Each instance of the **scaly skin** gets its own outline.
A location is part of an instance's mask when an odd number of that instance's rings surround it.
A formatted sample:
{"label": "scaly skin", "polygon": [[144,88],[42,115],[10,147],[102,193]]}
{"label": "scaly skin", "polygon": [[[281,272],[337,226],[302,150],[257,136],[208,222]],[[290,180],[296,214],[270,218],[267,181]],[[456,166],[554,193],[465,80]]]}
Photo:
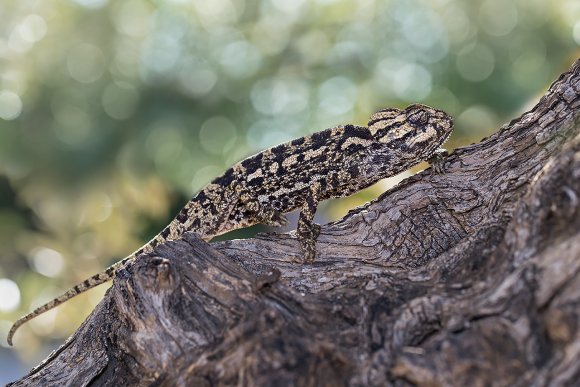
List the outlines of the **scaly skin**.
{"label": "scaly skin", "polygon": [[131,261],[144,254],[151,253],[157,245],[180,238],[186,231],[194,232],[207,241],[220,234],[259,223],[275,226],[287,224],[284,214],[300,207],[297,235],[303,249],[305,262],[313,262],[316,254],[315,244],[321,227],[312,222],[319,202],[326,199],[347,196],[367,187],[384,178],[395,175],[431,157],[451,134],[453,121],[445,112],[422,105],[412,105],[403,110],[388,108],[371,115],[368,127],[348,125],[327,129],[260,152],[238,163],[217,178],[191,199],[168,226],[154,238],[138,250],[127,257],[70,289],[62,295],[16,321],[8,335],[8,342],[11,346],[13,335],[20,326],[31,319],[92,288],[114,278],[117,271]]}

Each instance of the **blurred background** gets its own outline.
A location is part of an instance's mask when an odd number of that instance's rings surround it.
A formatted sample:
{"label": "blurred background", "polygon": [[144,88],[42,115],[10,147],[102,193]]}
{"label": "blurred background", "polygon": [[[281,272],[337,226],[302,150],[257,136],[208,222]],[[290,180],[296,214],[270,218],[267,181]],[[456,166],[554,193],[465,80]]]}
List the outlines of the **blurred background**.
{"label": "blurred background", "polygon": [[[368,116],[379,108],[420,102],[444,109],[456,118],[456,128],[447,149],[478,141],[535,103],[553,79],[570,66],[580,52],[580,1],[490,0],[480,1],[422,0],[274,0],[254,1],[232,0],[161,1],[131,0],[1,1],[0,7],[0,384],[20,376],[65,340],[101,299],[107,286],[102,286],[24,325],[16,335],[14,348],[8,348],[4,340],[12,321],[139,247],[168,223],[185,202],[210,180],[246,156],[285,141],[342,123],[366,124]],[[354,207],[372,199],[402,178],[378,184],[353,197],[328,202],[320,209],[318,222],[334,221]],[[248,237],[258,231],[251,228],[226,237]]]}

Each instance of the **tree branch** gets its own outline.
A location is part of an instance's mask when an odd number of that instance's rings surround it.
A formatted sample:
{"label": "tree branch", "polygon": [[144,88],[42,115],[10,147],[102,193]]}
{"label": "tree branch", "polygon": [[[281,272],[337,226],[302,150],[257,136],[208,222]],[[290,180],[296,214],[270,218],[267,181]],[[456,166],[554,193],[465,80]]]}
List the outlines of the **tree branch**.
{"label": "tree branch", "polygon": [[58,351],[14,385],[152,385],[383,385],[387,384],[526,385],[569,385],[580,379],[580,307],[580,60],[561,76],[532,110],[523,114],[480,143],[455,150],[445,161],[446,173],[439,175],[426,170],[408,179],[369,204],[353,210],[339,221],[323,226],[317,245],[320,255],[312,266],[296,264],[293,259],[302,255],[294,234],[269,234],[250,239],[206,244],[193,235],[158,247],[153,255],[140,259],[119,274],[104,299],[74,335]]}

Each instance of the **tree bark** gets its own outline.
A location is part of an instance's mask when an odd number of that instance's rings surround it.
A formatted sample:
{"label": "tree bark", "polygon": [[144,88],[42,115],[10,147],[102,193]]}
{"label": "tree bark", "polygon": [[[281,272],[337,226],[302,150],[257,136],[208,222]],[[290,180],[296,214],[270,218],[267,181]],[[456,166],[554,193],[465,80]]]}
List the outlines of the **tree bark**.
{"label": "tree bark", "polygon": [[296,264],[302,253],[294,233],[259,235],[255,238],[207,244],[192,234],[157,248],[154,254],[141,258],[120,273],[98,307],[65,344],[15,385],[156,385],[179,386],[244,385],[352,386],[381,385],[572,386],[580,380],[580,103],[580,59],[567,72],[561,75],[535,107],[479,143],[455,150],[445,161],[445,174],[433,174],[428,169],[409,178],[374,201],[349,212],[343,219],[323,226],[317,245],[319,256],[314,264]]}

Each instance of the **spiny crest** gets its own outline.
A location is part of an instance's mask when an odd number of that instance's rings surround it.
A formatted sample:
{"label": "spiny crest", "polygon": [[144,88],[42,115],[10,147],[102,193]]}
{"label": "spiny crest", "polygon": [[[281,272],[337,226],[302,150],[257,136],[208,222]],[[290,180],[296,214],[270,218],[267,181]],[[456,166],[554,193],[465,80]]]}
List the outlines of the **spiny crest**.
{"label": "spiny crest", "polygon": [[443,111],[419,104],[413,104],[403,110],[390,108],[379,111],[371,116],[368,126],[372,136],[379,142],[397,145],[403,144],[410,148],[414,148],[422,146],[426,147],[425,152],[431,152],[445,142],[451,133],[453,122],[451,117]]}

